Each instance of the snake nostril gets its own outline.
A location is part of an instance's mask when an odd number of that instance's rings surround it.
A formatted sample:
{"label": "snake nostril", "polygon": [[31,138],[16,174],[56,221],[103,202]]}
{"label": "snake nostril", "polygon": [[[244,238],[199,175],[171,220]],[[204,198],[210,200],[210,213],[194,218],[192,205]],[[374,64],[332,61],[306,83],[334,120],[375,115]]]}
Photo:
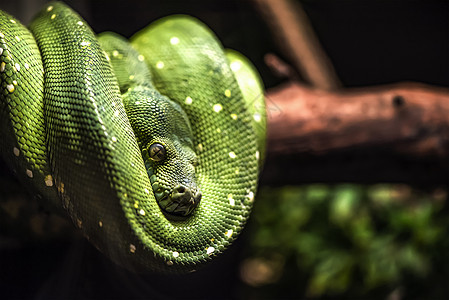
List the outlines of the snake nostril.
{"label": "snake nostril", "polygon": [[192,191],[189,188],[182,185],[180,185],[174,188],[174,195],[176,195],[176,198],[182,199],[186,199],[186,200],[191,198],[193,194],[192,195]]}

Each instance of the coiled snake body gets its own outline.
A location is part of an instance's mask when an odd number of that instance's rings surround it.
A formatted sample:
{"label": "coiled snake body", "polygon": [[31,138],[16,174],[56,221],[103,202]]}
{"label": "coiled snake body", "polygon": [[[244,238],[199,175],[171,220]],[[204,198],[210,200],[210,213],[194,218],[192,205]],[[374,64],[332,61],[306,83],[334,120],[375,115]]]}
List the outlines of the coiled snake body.
{"label": "coiled snake body", "polygon": [[55,207],[63,207],[75,224],[94,245],[117,263],[135,271],[156,270],[171,272],[192,271],[222,252],[238,236],[249,216],[257,186],[257,178],[264,152],[265,118],[261,84],[257,74],[242,56],[233,52],[226,53],[211,31],[196,19],[185,16],[173,16],[155,22],[132,37],[130,42],[115,34],[105,33],[95,36],[89,26],[78,14],[62,3],[54,2],[47,5],[36,17],[27,29],[16,19],[4,12],[0,12],[0,154],[25,185],[33,187],[36,194]]}

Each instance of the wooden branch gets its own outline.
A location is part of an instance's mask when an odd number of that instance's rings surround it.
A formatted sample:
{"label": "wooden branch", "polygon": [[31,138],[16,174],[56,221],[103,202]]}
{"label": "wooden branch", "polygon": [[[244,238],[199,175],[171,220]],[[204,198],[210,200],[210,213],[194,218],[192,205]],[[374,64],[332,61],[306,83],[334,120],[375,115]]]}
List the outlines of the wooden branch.
{"label": "wooden branch", "polygon": [[297,71],[302,75],[304,79],[315,87],[326,90],[332,90],[340,87],[340,82],[329,59],[322,48],[317,38],[305,12],[298,1],[284,0],[254,0],[257,7],[265,19],[272,32],[273,36],[284,52],[284,53],[292,62]]}
{"label": "wooden branch", "polygon": [[351,89],[335,93],[307,88],[297,83],[290,83],[268,91],[266,95],[268,116],[268,153],[264,179],[266,183],[287,182],[292,183],[326,181],[378,182],[383,181],[427,183],[431,181],[441,183],[448,179],[449,167],[449,89],[437,88],[422,84],[408,83],[360,89]]}

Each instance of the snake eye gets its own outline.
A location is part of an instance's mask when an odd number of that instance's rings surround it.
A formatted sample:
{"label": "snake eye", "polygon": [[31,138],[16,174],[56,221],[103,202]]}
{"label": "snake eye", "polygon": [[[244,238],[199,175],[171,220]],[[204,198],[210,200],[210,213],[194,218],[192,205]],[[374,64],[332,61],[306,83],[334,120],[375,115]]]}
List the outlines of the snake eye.
{"label": "snake eye", "polygon": [[165,159],[166,157],[166,150],[164,146],[158,143],[153,143],[149,148],[149,154],[150,158],[154,161],[161,161]]}

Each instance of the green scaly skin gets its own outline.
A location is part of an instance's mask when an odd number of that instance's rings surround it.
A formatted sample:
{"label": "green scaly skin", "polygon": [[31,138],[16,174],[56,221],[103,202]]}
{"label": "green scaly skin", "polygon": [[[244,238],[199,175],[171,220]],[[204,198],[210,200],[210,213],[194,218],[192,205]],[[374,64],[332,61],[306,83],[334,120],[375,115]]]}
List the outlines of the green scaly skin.
{"label": "green scaly skin", "polygon": [[[256,73],[233,72],[223,49],[211,31],[197,20],[186,16],[174,16],[157,21],[134,36],[131,45],[113,34],[105,34],[97,38],[84,20],[64,4],[53,1],[41,11],[27,29],[20,22],[4,12],[0,12],[0,120],[1,155],[25,185],[35,188],[35,193],[56,207],[62,207],[93,244],[117,263],[136,271],[188,272],[197,269],[227,248],[240,233],[249,216],[257,186],[257,177],[264,146],[265,122],[254,122],[254,114],[263,114],[264,109],[252,110],[250,97],[245,82],[261,82]],[[156,162],[149,157],[148,148],[154,141],[163,143],[167,150],[166,159]],[[185,190],[172,190],[180,185],[190,190],[191,198],[180,196]],[[172,205],[177,199],[193,200],[189,203]],[[251,80],[244,80],[241,76],[250,76]],[[263,90],[259,84],[258,95]]]}
{"label": "green scaly skin", "polygon": [[246,106],[253,118],[252,125],[257,137],[260,156],[259,163],[259,168],[262,168],[265,157],[266,135],[266,130],[267,122],[264,95],[264,89],[262,81],[257,71],[250,61],[242,54],[234,50],[226,49],[225,53],[228,59],[231,69],[234,73],[242,93],[247,105]]}
{"label": "green scaly skin", "polygon": [[[197,164],[197,158],[193,144],[193,137],[188,117],[177,103],[160,94],[153,86],[151,76],[143,57],[134,49],[127,40],[113,33],[102,33],[98,37],[101,47],[106,53],[117,76],[119,85],[121,89],[123,103],[138,143],[157,202],[165,212],[185,216],[189,215],[199,203],[202,195],[198,187],[194,169]],[[150,156],[150,146],[156,143],[163,146],[166,152],[166,158],[161,161],[154,161]]]}

